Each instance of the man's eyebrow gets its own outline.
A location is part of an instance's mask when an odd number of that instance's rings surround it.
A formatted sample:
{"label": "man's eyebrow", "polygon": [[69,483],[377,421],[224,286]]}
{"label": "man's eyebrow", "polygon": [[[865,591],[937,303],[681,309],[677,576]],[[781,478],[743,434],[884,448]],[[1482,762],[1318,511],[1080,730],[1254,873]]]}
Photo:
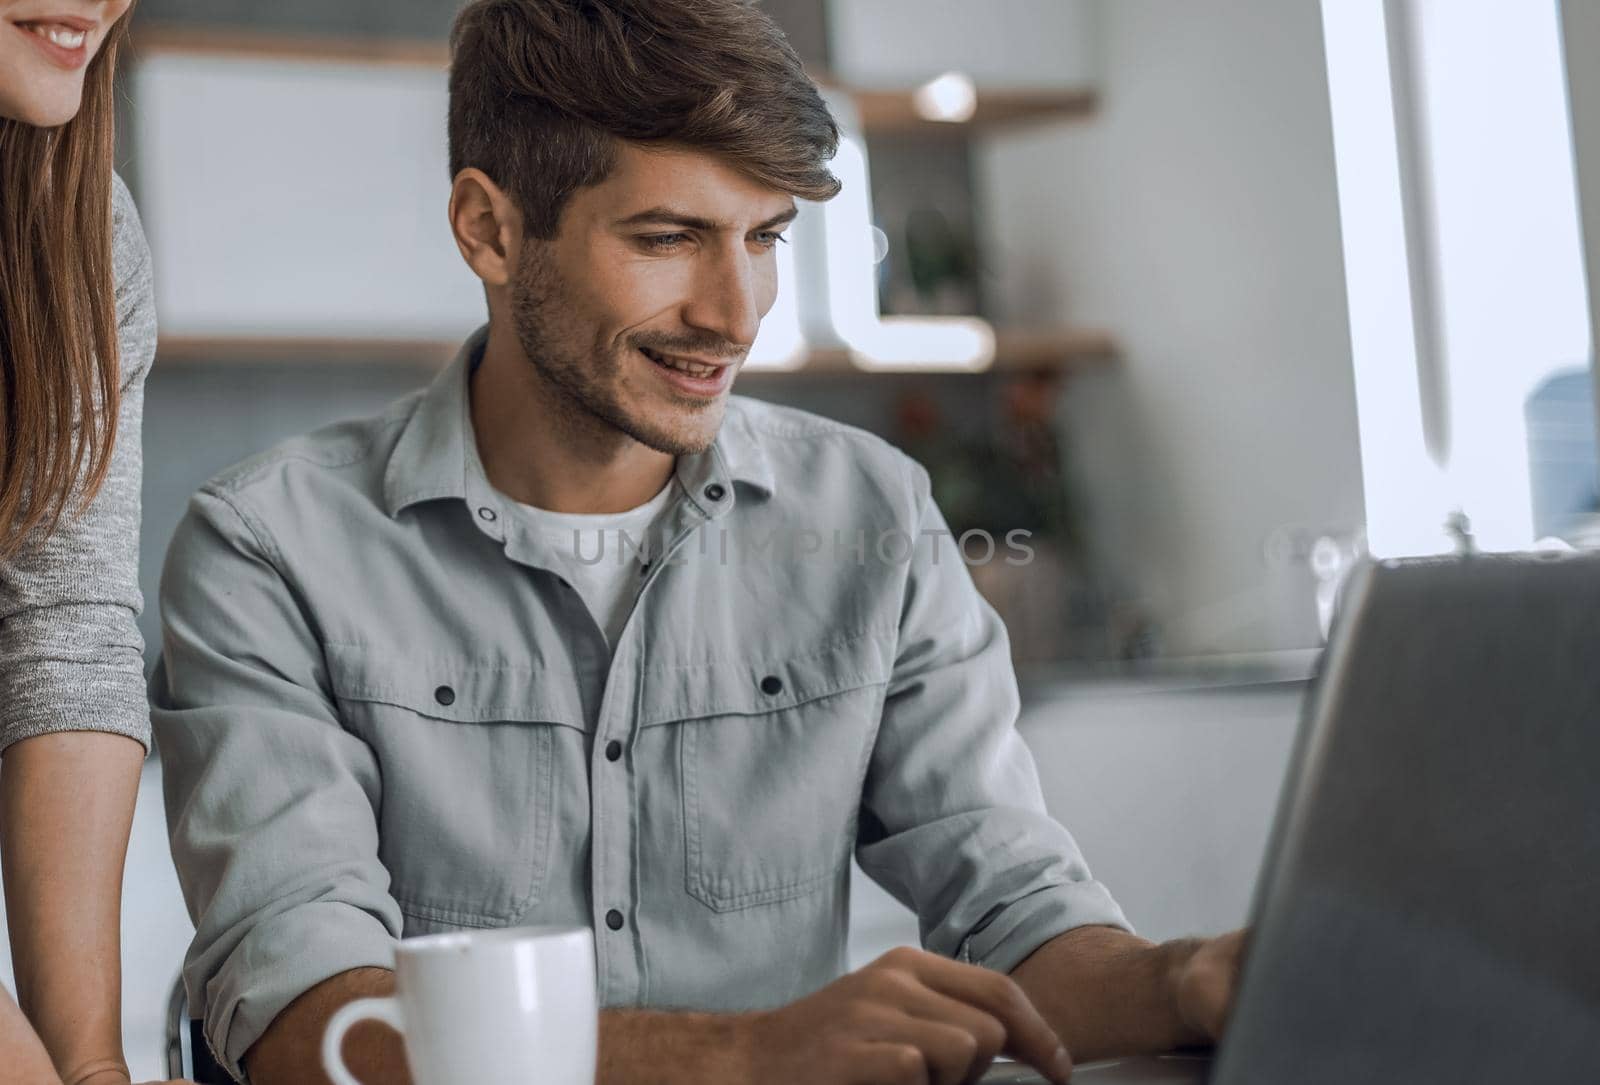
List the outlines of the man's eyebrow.
{"label": "man's eyebrow", "polygon": [[790,223],[799,215],[799,208],[792,204],[788,209],[758,225],[756,230],[767,230]]}
{"label": "man's eyebrow", "polygon": [[[673,226],[710,232],[728,229],[726,224],[667,207],[654,207],[616,221],[613,225],[623,228],[644,225]],[[757,225],[754,229],[758,231],[767,230],[792,222],[799,212],[798,206],[793,206]]]}

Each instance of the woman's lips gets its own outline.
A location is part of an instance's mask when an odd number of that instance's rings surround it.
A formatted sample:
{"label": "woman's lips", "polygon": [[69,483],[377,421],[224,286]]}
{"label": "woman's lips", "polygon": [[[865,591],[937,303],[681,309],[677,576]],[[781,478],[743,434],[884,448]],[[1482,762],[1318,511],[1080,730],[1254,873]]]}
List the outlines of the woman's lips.
{"label": "woman's lips", "polygon": [[13,24],[17,32],[28,38],[47,60],[59,67],[69,71],[80,69],[87,65],[91,56],[90,46],[94,24],[81,19],[53,17],[49,19],[33,20]]}

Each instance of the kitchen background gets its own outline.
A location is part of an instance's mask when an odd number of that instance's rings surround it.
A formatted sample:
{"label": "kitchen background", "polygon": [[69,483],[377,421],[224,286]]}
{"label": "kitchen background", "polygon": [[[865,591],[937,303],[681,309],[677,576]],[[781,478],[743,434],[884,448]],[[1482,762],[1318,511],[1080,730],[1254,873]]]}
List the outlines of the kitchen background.
{"label": "kitchen background", "polygon": [[[1365,544],[1382,554],[1445,551],[1469,531],[1486,547],[1589,538],[1595,502],[1594,413],[1579,189],[1600,184],[1600,84],[1562,54],[1600,41],[1600,17],[1544,1],[1375,0],[766,0],[863,150],[853,190],[797,224],[786,294],[737,390],[837,417],[888,436],[924,461],[955,527],[1034,530],[1039,560],[973,570],[1010,627],[1026,700],[1021,727],[1038,760],[1048,803],[1147,936],[1219,931],[1243,923],[1295,725],[1341,574]],[[380,406],[427,381],[482,315],[481,298],[446,232],[443,67],[453,0],[140,0],[120,156],[155,251],[163,343],[147,392],[143,623],[152,665],[159,642],[154,597],[165,545],[190,493],[214,472],[291,434]],[[156,760],[147,769],[130,855],[125,923],[127,1035],[135,1076],[158,1076],[163,1009],[190,931],[166,854]],[[917,937],[914,919],[859,877],[853,959]],[[869,223],[881,231],[888,253],[874,265]]]}

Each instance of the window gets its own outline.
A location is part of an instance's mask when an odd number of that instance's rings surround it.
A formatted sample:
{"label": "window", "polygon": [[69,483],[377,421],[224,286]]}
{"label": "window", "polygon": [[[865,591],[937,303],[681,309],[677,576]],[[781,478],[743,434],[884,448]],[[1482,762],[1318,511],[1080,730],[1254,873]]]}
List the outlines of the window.
{"label": "window", "polygon": [[1478,546],[1495,550],[1527,549],[1538,540],[1533,501],[1536,456],[1530,453],[1529,404],[1554,377],[1589,367],[1590,334],[1558,10],[1553,0],[1525,3],[1465,0],[1323,0],[1370,551],[1381,556],[1444,552],[1455,545],[1447,525],[1454,512],[1464,513]]}

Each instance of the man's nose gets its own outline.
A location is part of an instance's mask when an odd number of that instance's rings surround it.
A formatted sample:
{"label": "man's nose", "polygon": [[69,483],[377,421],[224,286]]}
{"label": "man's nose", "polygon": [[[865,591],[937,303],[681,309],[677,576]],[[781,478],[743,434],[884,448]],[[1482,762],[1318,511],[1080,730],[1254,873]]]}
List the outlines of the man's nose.
{"label": "man's nose", "polygon": [[745,252],[722,254],[705,265],[685,310],[685,323],[714,333],[730,343],[747,348],[755,341],[763,311],[760,295],[760,278],[753,259]]}

